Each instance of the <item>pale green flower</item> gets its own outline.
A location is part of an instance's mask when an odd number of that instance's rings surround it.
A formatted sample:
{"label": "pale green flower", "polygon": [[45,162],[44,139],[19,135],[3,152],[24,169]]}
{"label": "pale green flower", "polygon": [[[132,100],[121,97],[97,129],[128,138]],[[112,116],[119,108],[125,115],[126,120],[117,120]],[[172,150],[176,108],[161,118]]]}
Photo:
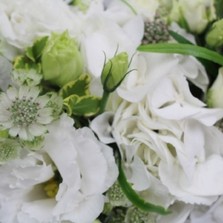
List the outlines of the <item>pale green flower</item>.
{"label": "pale green flower", "polygon": [[75,40],[69,36],[68,32],[65,32],[61,34],[52,34],[47,43],[43,51],[42,60],[43,78],[53,84],[61,87],[67,83],[78,78],[82,74],[83,68],[83,63],[79,49]]}
{"label": "pale green flower", "polygon": [[11,87],[5,92],[0,94],[0,124],[2,127],[2,129],[8,129],[10,135],[14,137],[19,136],[20,139],[27,140],[33,140],[35,136],[40,136],[47,131],[46,125],[50,123],[53,119],[52,114],[52,108],[46,106],[49,101],[49,97],[45,95],[39,96],[41,90],[37,87],[31,87],[23,86],[19,87],[21,88]]}

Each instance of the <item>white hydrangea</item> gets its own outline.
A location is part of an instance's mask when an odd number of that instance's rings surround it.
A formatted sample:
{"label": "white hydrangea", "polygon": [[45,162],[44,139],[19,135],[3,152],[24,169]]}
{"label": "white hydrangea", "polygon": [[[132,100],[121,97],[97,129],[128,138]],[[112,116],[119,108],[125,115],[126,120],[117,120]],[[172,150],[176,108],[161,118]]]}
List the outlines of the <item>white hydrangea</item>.
{"label": "white hydrangea", "polygon": [[[107,108],[108,112],[102,114],[94,119],[91,124],[91,128],[95,131],[100,139],[105,143],[116,142],[119,146],[123,157],[125,169],[128,179],[137,191],[143,190],[142,194],[143,198],[165,207],[169,207],[179,211],[179,216],[176,211],[172,217],[166,217],[160,218],[160,222],[177,222],[176,218],[183,223],[191,211],[193,204],[200,204],[211,205],[223,191],[223,181],[218,179],[223,170],[222,148],[221,147],[223,138],[221,133],[213,126],[217,121],[223,117],[223,109],[207,109],[205,103],[192,95],[188,82],[190,81],[205,93],[207,88],[208,82],[207,75],[202,65],[192,57],[176,55],[146,54],[138,54],[133,65],[137,69],[129,74],[117,91],[117,95],[111,97],[112,102]],[[177,205],[178,201],[182,201],[182,205]]]}
{"label": "white hydrangea", "polygon": [[95,137],[93,133],[90,129],[86,128],[75,130],[73,127],[73,120],[65,115],[63,115],[60,120],[54,123],[49,130],[49,133],[46,137],[44,149],[55,164],[63,180],[59,186],[59,190],[55,198],[57,203],[53,210],[52,214],[55,219],[61,220],[68,220],[72,222],[83,223],[91,222],[102,212],[104,201],[104,196],[102,195],[116,180],[118,172],[111,148],[99,142]]}

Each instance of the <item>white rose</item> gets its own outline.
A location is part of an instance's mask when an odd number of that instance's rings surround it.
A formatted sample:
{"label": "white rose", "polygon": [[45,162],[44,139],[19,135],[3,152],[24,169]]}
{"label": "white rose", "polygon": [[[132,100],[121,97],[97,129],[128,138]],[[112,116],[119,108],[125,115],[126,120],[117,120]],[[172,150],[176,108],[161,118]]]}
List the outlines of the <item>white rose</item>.
{"label": "white rose", "polygon": [[0,33],[8,43],[20,49],[22,49],[32,44],[34,40],[38,37],[48,35],[52,32],[63,32],[64,30],[68,30],[74,35],[79,30],[76,16],[71,12],[67,4],[61,0],[31,0],[27,2],[26,0],[20,0],[16,1],[10,0],[4,0],[0,2]]}

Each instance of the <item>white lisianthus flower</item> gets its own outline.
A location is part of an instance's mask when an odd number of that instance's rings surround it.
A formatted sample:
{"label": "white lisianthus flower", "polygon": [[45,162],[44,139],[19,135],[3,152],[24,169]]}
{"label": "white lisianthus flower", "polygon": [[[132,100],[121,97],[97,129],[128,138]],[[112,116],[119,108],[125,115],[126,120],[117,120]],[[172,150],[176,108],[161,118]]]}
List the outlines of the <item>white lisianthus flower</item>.
{"label": "white lisianthus flower", "polygon": [[78,34],[79,26],[78,21],[75,16],[70,10],[68,5],[64,2],[60,0],[48,0],[44,1],[40,0],[31,0],[27,2],[26,0],[19,0],[15,2],[12,0],[4,0],[0,2],[0,33],[9,44],[14,46],[20,49],[22,49],[32,44],[35,39],[41,36],[49,35],[52,32],[62,32],[68,30],[74,35]]}
{"label": "white lisianthus flower", "polygon": [[[64,114],[60,119],[52,123],[49,128],[49,132],[45,138],[43,150],[38,152],[29,154],[24,158],[18,159],[10,162],[1,167],[0,174],[5,180],[0,183],[0,221],[10,223],[28,223],[32,222],[39,223],[59,223],[64,222],[87,223],[92,223],[99,215],[102,212],[105,200],[103,193],[116,181],[118,175],[118,171],[111,148],[99,142],[90,129],[86,128],[76,130],[73,126],[73,120]],[[53,176],[53,168],[57,170]],[[52,163],[52,166],[47,164]]]}
{"label": "white lisianthus flower", "polygon": [[33,200],[37,196],[40,191],[37,186],[53,177],[54,174],[52,166],[46,162],[44,156],[40,154],[34,153],[28,153],[23,150],[23,154],[21,158],[8,162],[1,166],[0,171],[0,176],[2,180],[0,184],[0,222],[15,223],[23,222],[23,223],[28,221],[19,221],[19,213],[21,213],[23,208],[23,202]]}
{"label": "white lisianthus flower", "polygon": [[53,109],[47,106],[47,103],[51,100],[47,95],[39,96],[40,90],[38,87],[32,87],[22,86],[18,88],[14,87],[8,88],[6,92],[2,92],[0,96],[0,120],[2,129],[8,129],[10,135],[14,137],[18,136],[24,140],[32,140],[36,136],[40,136],[47,131],[46,125],[50,123],[53,119],[52,112],[53,114]]}
{"label": "white lisianthus flower", "polygon": [[62,178],[62,182],[59,186],[59,189],[55,199],[56,204],[51,214],[56,219],[61,220],[65,220],[79,223],[92,222],[102,211],[104,203],[104,196],[101,194],[106,191],[116,180],[118,173],[114,158],[111,149],[97,140],[90,129],[86,128],[75,130],[73,127],[73,120],[65,115],[62,115],[61,119],[52,124],[49,130],[49,134],[46,136],[44,149],[55,164]]}

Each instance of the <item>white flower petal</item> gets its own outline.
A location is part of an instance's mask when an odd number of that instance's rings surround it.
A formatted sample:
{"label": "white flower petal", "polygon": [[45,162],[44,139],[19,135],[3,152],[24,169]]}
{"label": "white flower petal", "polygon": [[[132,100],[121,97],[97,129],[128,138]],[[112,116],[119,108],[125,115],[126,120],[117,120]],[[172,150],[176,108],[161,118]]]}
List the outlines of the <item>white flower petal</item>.
{"label": "white flower petal", "polygon": [[91,122],[90,126],[92,130],[96,133],[102,143],[108,144],[114,142],[114,139],[111,134],[112,134],[112,128],[110,124],[111,121],[113,117],[113,113],[109,112],[106,112],[98,116]]}
{"label": "white flower petal", "polygon": [[29,126],[28,129],[29,133],[34,136],[40,136],[44,134],[47,130],[47,128],[45,126],[36,124],[33,124]]}

